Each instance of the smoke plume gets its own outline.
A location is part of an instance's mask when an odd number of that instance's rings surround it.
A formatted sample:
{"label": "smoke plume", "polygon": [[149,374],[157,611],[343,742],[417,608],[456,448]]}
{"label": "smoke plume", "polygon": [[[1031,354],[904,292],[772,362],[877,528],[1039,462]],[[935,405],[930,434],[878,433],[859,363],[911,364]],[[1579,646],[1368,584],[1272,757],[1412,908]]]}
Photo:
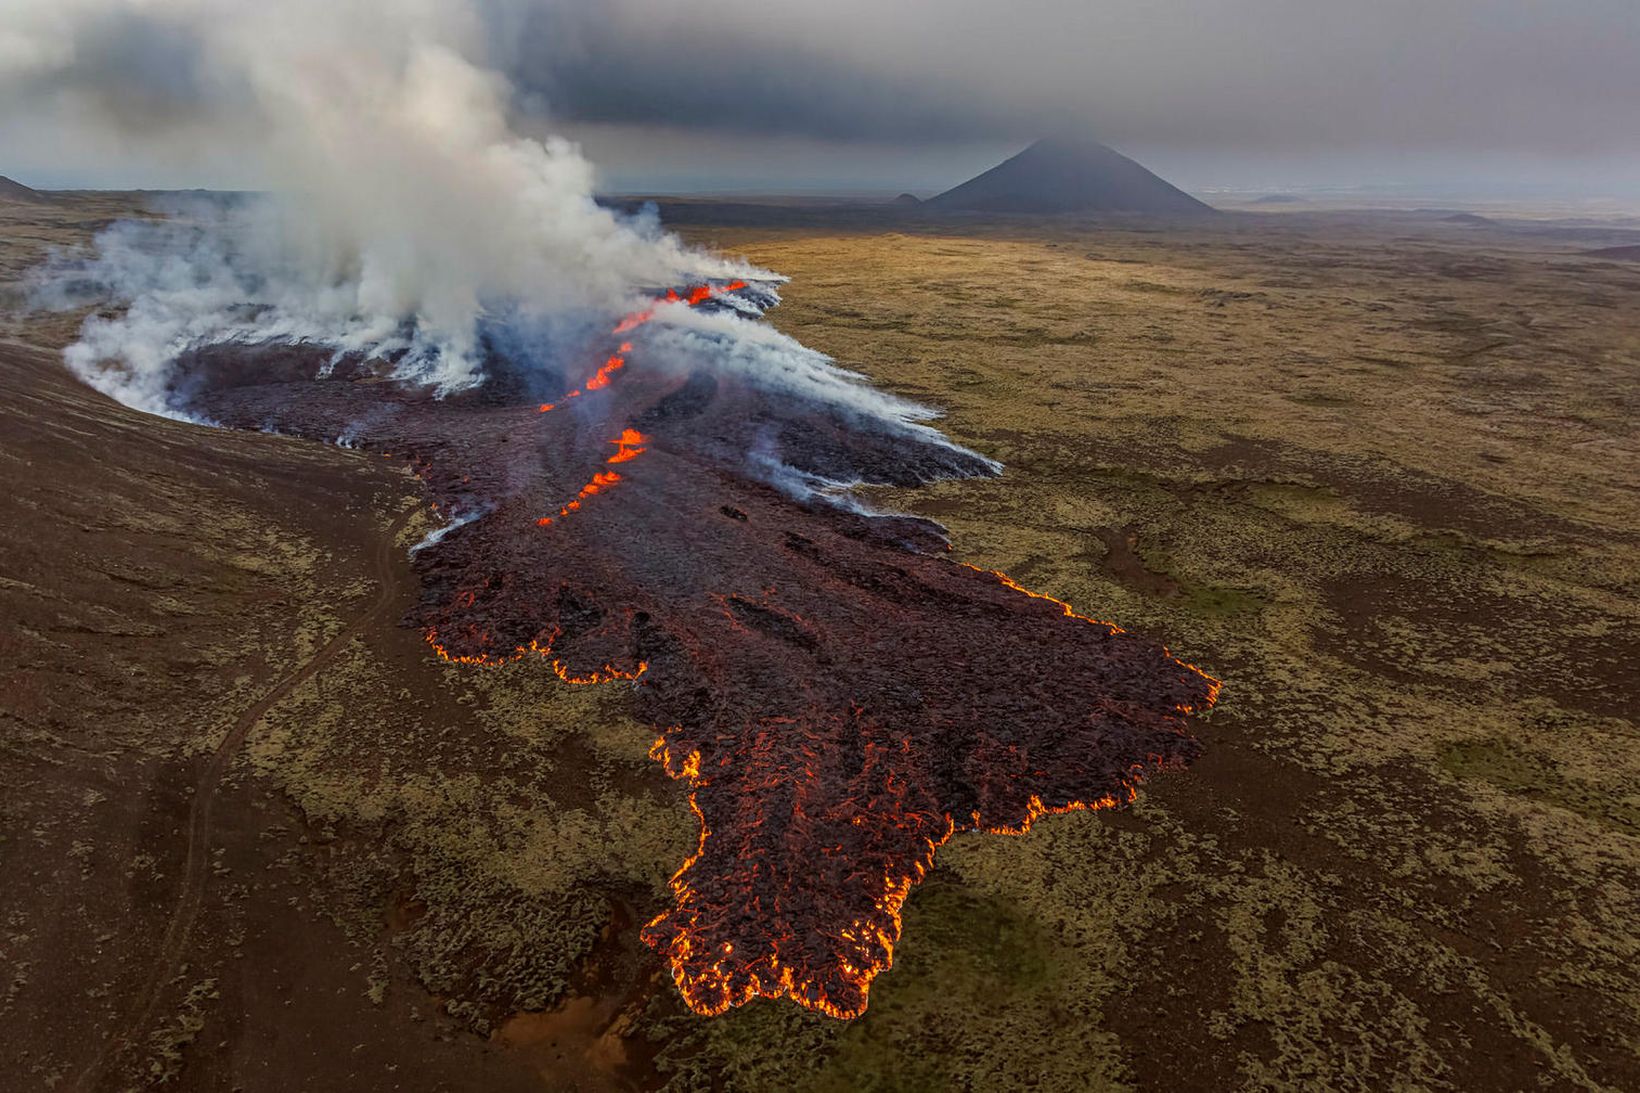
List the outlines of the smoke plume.
{"label": "smoke plume", "polygon": [[221,341],[304,340],[390,358],[400,375],[452,392],[482,377],[481,324],[501,311],[527,315],[620,312],[655,286],[756,272],[690,249],[651,223],[621,217],[593,201],[593,169],[571,143],[518,137],[507,116],[511,87],[485,60],[486,24],[475,4],[428,0],[336,4],[325,0],[160,0],[139,4],[106,0],[26,0],[0,30],[0,99],[19,104],[48,102],[119,140],[145,142],[167,156],[184,144],[242,158],[269,195],[227,203],[198,203],[170,224],[128,224],[105,234],[86,277],[127,309],[120,319],[91,321],[68,359],[85,378],[124,401],[151,411],[176,413],[168,367],[187,346]]}

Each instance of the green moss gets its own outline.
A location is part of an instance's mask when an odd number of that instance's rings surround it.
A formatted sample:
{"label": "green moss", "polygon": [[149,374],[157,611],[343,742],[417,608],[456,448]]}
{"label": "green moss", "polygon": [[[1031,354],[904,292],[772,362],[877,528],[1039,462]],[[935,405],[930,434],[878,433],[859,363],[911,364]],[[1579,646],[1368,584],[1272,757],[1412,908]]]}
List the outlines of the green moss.
{"label": "green moss", "polygon": [[1195,615],[1211,618],[1219,618],[1254,613],[1264,608],[1268,603],[1263,596],[1249,589],[1194,580],[1184,573],[1170,551],[1142,546],[1138,553],[1146,568],[1153,573],[1165,576],[1176,584],[1178,589],[1176,602],[1187,611]]}
{"label": "green moss", "polygon": [[895,969],[879,980],[872,996],[873,1020],[850,1025],[837,1039],[835,1052],[814,1086],[824,1091],[873,1090],[939,1091],[965,1087],[959,1044],[926,1043],[923,1050],[906,1050],[928,1038],[928,1015],[1017,1006],[1026,998],[1040,995],[1054,986],[1053,951],[1040,926],[1014,906],[936,876],[909,900],[905,921],[905,940],[899,948]]}
{"label": "green moss", "polygon": [[[950,525],[961,558],[1005,570],[1093,615],[1163,638],[1227,682],[1196,771],[1151,779],[1131,814],[1044,819],[1026,838],[958,837],[907,906],[903,938],[862,1019],[842,1024],[785,1002],[757,1002],[710,1020],[689,1015],[634,935],[697,837],[683,794],[645,755],[653,730],[628,721],[625,689],[563,688],[536,664],[484,671],[432,666],[417,638],[383,626],[266,716],[237,770],[276,785],[307,819],[289,868],[358,946],[358,990],[391,1003],[426,986],[476,1031],[579,990],[634,991],[648,1001],[625,1027],[675,1089],[778,1090],[1622,1086],[1640,1009],[1634,894],[1637,766],[1628,653],[1636,575],[1634,511],[1615,433],[1635,319],[1609,309],[1594,323],[1536,256],[1521,262],[1505,300],[1467,282],[1421,292],[1422,248],[1281,240],[1087,230],[1104,261],[992,233],[979,239],[746,234],[727,244],[795,277],[775,324],[890,388],[944,407],[949,435],[1009,464],[1005,476],[882,495],[883,507],[922,511]],[[91,755],[129,739],[166,756],[208,746],[262,692],[255,664],[279,665],[324,643],[372,592],[362,570],[259,511],[187,511],[165,497],[69,514],[64,527],[145,529],[209,542],[214,562],[177,581],[164,565],[112,567],[120,611],[72,614],[80,633],[194,635],[163,655],[130,657],[72,714],[104,730]],[[1519,311],[1544,320],[1510,329],[1533,359],[1556,361],[1523,403],[1503,389],[1507,369],[1445,363],[1485,325]],[[82,751],[44,718],[45,689],[0,745],[25,777]],[[36,1005],[46,963],[35,947],[0,997],[0,1013]],[[1151,582],[1104,557],[1099,532],[1132,527]],[[164,1029],[168,1044],[211,1043],[203,996]],[[239,624],[240,599],[278,583],[279,626]],[[19,805],[17,774],[0,797],[12,846],[41,836]],[[62,658],[21,631],[8,664]],[[160,860],[138,854],[115,875],[159,883]],[[1203,307],[1257,284],[1262,306]],[[1056,291],[994,297],[998,285],[1053,284]],[[195,627],[216,617],[236,622],[206,642]],[[307,448],[259,437],[294,459]],[[145,599],[165,621],[125,610]]]}
{"label": "green moss", "polygon": [[1242,589],[1227,587],[1201,586],[1184,586],[1184,606],[1195,614],[1214,617],[1224,617],[1251,613],[1261,610],[1266,604],[1264,598],[1255,593]]}
{"label": "green moss", "polygon": [[[979,892],[953,876],[936,873],[906,904],[902,940],[896,949],[894,966],[875,980],[866,1017],[846,1024],[801,1010],[785,1002],[757,1002],[713,1020],[683,1019],[684,1034],[670,1046],[666,1063],[673,1090],[706,1086],[712,1074],[735,1090],[761,1090],[777,1086],[826,1093],[950,1090],[983,1086],[982,1075],[1004,1076],[1014,1085],[1051,1066],[1020,1034],[1021,1027],[1038,1027],[1065,1004],[1060,960],[1042,924],[1014,902]],[[1065,1088],[1084,1084],[1074,1073],[1060,1073]],[[1073,1053],[1074,1066],[1086,1062],[1081,1053]],[[782,1044],[785,1050],[771,1054],[770,1044]],[[1064,1070],[1063,1058],[1052,1069]]]}
{"label": "green moss", "polygon": [[1462,778],[1481,780],[1507,793],[1535,799],[1569,810],[1596,822],[1634,833],[1640,833],[1640,807],[1615,792],[1568,775],[1549,757],[1519,747],[1502,738],[1453,744],[1442,752],[1439,762],[1444,769]]}

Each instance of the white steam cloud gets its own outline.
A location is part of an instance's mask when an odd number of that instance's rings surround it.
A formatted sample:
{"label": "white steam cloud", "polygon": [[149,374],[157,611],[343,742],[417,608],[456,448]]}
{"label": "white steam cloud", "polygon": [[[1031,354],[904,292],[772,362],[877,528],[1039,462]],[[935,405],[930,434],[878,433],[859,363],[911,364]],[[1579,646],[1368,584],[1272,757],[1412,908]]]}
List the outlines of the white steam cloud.
{"label": "white steam cloud", "polygon": [[920,432],[928,442],[949,443],[940,433],[920,423],[938,418],[939,411],[874,388],[864,376],[840,367],[830,358],[765,324],[750,321],[732,308],[719,311],[673,306],[661,310],[649,339],[656,356],[665,366],[684,372],[702,368],[736,377],[754,387],[864,418],[891,421],[907,432]]}
{"label": "white steam cloud", "polygon": [[0,103],[28,109],[45,101],[124,140],[151,142],[160,154],[175,154],[180,141],[241,157],[273,196],[195,215],[192,232],[125,229],[106,234],[91,276],[128,309],[121,319],[91,321],[68,359],[89,381],[132,405],[165,413],[168,368],[182,349],[205,342],[283,338],[333,344],[338,350],[393,352],[403,375],[452,391],[481,379],[478,327],[487,312],[498,307],[546,313],[582,309],[620,311],[656,286],[757,272],[687,248],[674,237],[618,216],[593,201],[593,170],[572,144],[519,138],[509,126],[509,85],[485,62],[486,14],[467,0],[7,0],[0,26]]}

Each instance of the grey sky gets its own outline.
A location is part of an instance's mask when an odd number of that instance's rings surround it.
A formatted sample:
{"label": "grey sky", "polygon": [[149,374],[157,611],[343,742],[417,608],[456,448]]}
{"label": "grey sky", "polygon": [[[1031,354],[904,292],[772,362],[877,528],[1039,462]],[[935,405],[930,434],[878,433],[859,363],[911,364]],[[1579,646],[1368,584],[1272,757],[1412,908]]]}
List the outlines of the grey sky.
{"label": "grey sky", "polygon": [[[1640,194],[1640,3],[1635,0],[1027,0],[810,0],[688,0],[488,0],[483,9],[494,62],[515,82],[521,110],[581,138],[619,188],[796,188],[805,185],[934,188],[1043,132],[1081,129],[1174,172],[1188,186],[1417,181],[1502,184],[1515,177],[1539,187]],[[184,26],[120,28],[95,43],[102,56],[120,56],[122,73],[152,76],[142,108],[184,108],[189,90]],[[73,148],[58,148],[58,170],[93,172],[127,162],[129,148]],[[26,162],[48,171],[53,152],[16,120],[0,132]]]}
{"label": "grey sky", "polygon": [[839,138],[1021,137],[1046,128],[1084,122],[1109,142],[1287,150],[1379,144],[1450,149],[1525,149],[1573,153],[1640,150],[1640,7],[1631,0],[1192,0],[944,0],[940,2],[701,0],[672,6],[632,0],[580,0],[537,7],[513,36],[515,75],[567,118]]}

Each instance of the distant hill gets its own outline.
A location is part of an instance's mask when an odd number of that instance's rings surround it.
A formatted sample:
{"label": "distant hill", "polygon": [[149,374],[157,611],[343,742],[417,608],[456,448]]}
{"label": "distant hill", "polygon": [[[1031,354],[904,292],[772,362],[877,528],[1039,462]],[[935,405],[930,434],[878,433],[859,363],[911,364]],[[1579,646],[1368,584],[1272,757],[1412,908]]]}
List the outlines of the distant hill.
{"label": "distant hill", "polygon": [[900,194],[892,200],[891,204],[898,206],[913,207],[921,206],[923,201],[911,193],[906,192]]}
{"label": "distant hill", "polygon": [[50,200],[46,195],[12,180],[4,176],[0,176],[0,199],[31,202],[44,202]]}
{"label": "distant hill", "polygon": [[958,186],[923,203],[930,209],[1014,213],[1123,212],[1158,214],[1205,213],[1213,209],[1175,187],[1132,160],[1092,140],[1041,139],[1007,161]]}
{"label": "distant hill", "polygon": [[1625,261],[1640,261],[1640,245],[1626,245],[1597,249],[1583,252],[1585,256]]}
{"label": "distant hill", "polygon": [[1262,196],[1254,200],[1252,204],[1265,205],[1292,204],[1307,203],[1308,199],[1299,195],[1284,193],[1274,193]]}

